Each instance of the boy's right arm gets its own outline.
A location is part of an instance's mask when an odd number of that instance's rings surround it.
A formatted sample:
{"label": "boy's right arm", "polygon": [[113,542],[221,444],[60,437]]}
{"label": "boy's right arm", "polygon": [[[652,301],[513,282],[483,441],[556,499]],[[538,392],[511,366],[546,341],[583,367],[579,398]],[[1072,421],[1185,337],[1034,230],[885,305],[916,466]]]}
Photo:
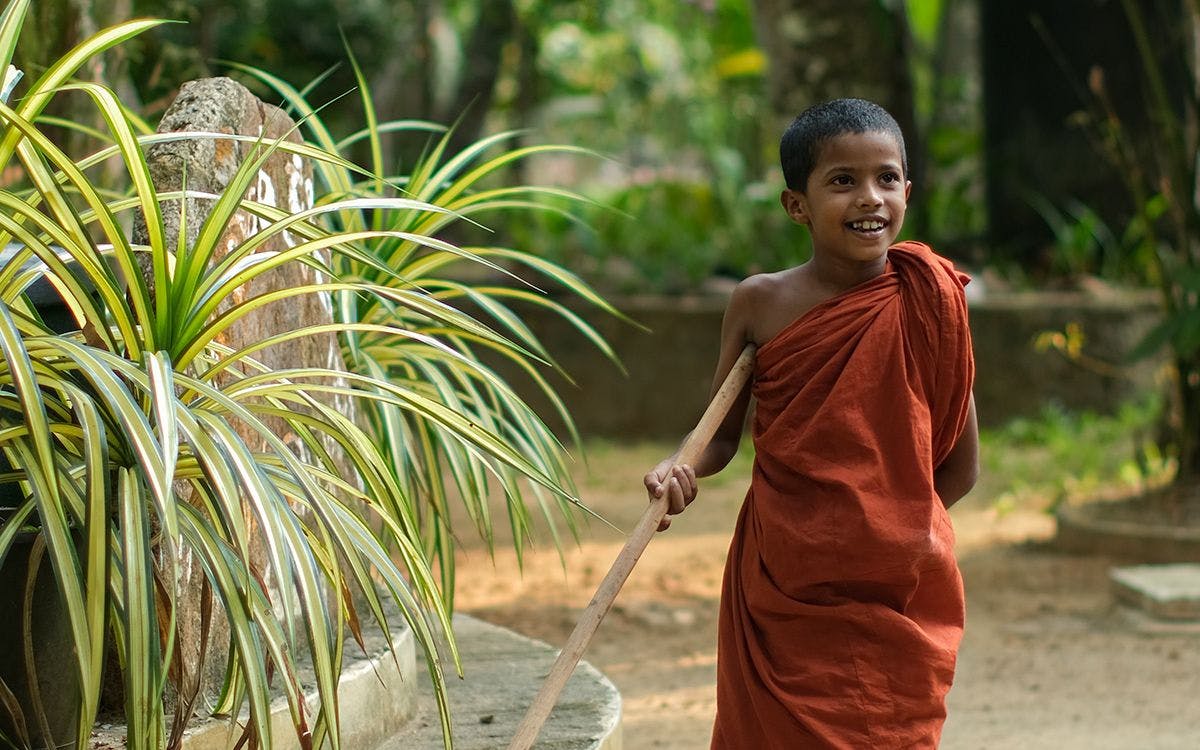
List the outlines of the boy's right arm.
{"label": "boy's right arm", "polygon": [[[679,451],[660,462],[644,476],[644,483],[651,498],[659,498],[666,491],[669,499],[667,514],[659,526],[660,532],[670,526],[672,516],[681,512],[697,495],[696,478],[717,473],[727,465],[737,451],[750,399],[751,382],[747,382],[696,464],[692,466],[674,464]],[[719,356],[710,391],[710,401],[724,381],[746,344],[754,341],[750,327],[759,295],[755,276],[737,284],[723,318]]]}

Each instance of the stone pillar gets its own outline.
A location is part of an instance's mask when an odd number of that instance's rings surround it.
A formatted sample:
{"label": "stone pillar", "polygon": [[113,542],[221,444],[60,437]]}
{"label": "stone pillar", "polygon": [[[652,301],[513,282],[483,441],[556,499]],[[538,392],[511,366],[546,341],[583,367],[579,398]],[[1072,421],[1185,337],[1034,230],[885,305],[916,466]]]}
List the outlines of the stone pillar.
{"label": "stone pillar", "polygon": [[[293,121],[282,110],[260,101],[244,86],[228,78],[210,78],[186,83],[158,126],[159,132],[202,131],[259,136],[267,143],[284,136],[299,143]],[[146,152],[155,187],[161,192],[186,189],[220,195],[256,145],[227,139],[197,138],[152,145]],[[205,664],[199,666],[202,569],[183,560],[181,577],[181,657],[189,679],[200,679],[207,690],[221,681],[229,630],[216,611]],[[236,350],[280,332],[332,321],[332,304],[328,297],[310,294],[272,303],[247,316],[221,336],[220,342]],[[248,190],[246,198],[296,212],[313,206],[312,166],[299,157],[279,149],[267,161]],[[271,368],[313,366],[342,369],[342,360],[335,335],[308,336],[260,351],[254,358]],[[259,277],[233,293],[220,310],[274,289],[291,288],[316,282],[317,271],[300,263],[292,263]],[[179,200],[162,203],[168,247],[175,247],[180,231],[190,248],[213,204],[211,199],[187,198],[186,226],[182,227]],[[261,229],[261,219],[241,211],[224,231],[217,260]],[[288,432],[283,421],[267,422],[302,459],[310,458],[297,436]],[[261,250],[280,251],[295,240],[285,233],[273,237]],[[144,244],[148,241],[144,223],[133,229],[133,242]],[[241,435],[256,449],[262,442],[244,430]],[[340,412],[353,416],[352,403],[337,404]],[[148,257],[142,263],[147,281],[152,281]],[[256,565],[264,559],[262,550],[253,550]],[[337,446],[328,447],[336,455]]]}

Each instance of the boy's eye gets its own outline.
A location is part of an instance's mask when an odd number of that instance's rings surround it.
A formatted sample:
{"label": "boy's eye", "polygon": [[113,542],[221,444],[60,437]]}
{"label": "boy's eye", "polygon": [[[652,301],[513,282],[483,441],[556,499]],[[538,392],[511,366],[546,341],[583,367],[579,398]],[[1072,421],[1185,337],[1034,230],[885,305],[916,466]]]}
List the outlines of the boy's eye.
{"label": "boy's eye", "polygon": [[843,186],[852,184],[852,178],[848,175],[843,174],[835,176],[832,180],[833,184]]}
{"label": "boy's eye", "polygon": [[884,173],[881,177],[881,181],[887,184],[897,183],[901,181],[900,175],[890,172],[888,173]]}

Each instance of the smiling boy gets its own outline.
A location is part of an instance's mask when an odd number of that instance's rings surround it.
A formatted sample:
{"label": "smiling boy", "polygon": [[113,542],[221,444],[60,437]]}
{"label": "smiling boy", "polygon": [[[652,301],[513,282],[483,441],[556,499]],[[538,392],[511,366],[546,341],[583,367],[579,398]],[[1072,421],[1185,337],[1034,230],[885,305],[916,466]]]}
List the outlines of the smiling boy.
{"label": "smiling boy", "polygon": [[781,139],[780,154],[786,184],[780,201],[792,220],[809,227],[813,257],[799,267],[748,277],[735,289],[724,317],[714,383],[720,383],[747,342],[758,346],[754,377],[695,466],[676,466],[672,455],[645,475],[650,494],[671,498],[663,528],[696,497],[696,478],[720,471],[736,453],[751,395],[756,401],[753,422],[755,460],[750,487],[731,542],[723,585],[719,626],[717,705],[712,748],[936,748],[939,739],[964,621],[963,594],[947,509],[973,487],[978,469],[976,417],[971,393],[974,371],[963,286],[968,279],[924,245],[910,241],[892,245],[901,229],[911,187],[902,132],[888,112],[865,100],[840,99],[812,107],[796,118]]}

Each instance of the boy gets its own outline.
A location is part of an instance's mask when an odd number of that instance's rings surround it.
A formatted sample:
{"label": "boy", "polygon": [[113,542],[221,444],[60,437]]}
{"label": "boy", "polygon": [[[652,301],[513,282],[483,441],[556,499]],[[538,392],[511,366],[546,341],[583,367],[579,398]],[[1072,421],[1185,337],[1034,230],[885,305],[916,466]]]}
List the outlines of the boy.
{"label": "boy", "polygon": [[673,467],[672,456],[644,476],[648,491],[671,498],[661,529],[697,495],[695,478],[720,471],[735,454],[751,394],[755,399],[753,436],[756,454],[751,485],[738,520],[726,564],[719,619],[717,709],[711,748],[726,750],[821,748],[936,748],[964,621],[964,599],[947,508],[972,488],[978,471],[977,429],[971,389],[974,371],[963,286],[968,279],[919,242],[892,244],[901,228],[910,191],[903,135],[884,109],[864,100],[842,99],[811,107],[795,119],[781,140],[780,151],[786,186],[780,201],[793,220],[808,227],[814,248],[811,260],[795,268],[750,277],[737,285],[725,314],[715,383],[719,385],[746,343],[758,345],[754,376],[696,465]]}

